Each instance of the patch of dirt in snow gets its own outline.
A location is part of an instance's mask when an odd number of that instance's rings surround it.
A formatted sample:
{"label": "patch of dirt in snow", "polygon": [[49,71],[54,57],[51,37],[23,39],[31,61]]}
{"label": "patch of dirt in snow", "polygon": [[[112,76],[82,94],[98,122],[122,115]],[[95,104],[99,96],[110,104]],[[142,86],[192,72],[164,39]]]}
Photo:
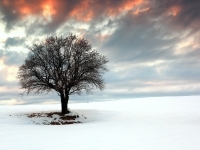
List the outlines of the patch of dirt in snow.
{"label": "patch of dirt in snow", "polygon": [[52,125],[60,125],[73,124],[82,123],[81,120],[86,119],[88,118],[81,116],[80,116],[77,114],[71,113],[67,114],[63,114],[59,112],[52,112],[48,113],[36,113],[26,114],[26,115],[29,119],[30,117],[32,121],[37,124]]}

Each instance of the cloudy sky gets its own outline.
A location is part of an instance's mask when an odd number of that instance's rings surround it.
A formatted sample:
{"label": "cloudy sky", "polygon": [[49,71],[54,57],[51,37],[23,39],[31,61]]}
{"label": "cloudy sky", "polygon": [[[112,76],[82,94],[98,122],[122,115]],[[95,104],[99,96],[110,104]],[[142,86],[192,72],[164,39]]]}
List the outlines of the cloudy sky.
{"label": "cloudy sky", "polygon": [[16,104],[47,103],[55,101],[60,102],[59,96],[55,93],[25,96],[22,97],[19,95],[22,91],[19,86],[16,77],[18,68],[23,62],[27,55],[28,51],[27,47],[33,44],[41,41],[48,36],[68,36],[70,32],[88,40],[94,48],[102,54],[106,55],[110,61],[108,65],[109,71],[104,76],[107,84],[105,91],[94,91],[93,95],[73,96],[69,97],[73,101],[82,101],[110,100],[140,97],[159,96],[200,95],[200,0],[36,0],[32,1],[28,0],[0,0],[0,104]]}

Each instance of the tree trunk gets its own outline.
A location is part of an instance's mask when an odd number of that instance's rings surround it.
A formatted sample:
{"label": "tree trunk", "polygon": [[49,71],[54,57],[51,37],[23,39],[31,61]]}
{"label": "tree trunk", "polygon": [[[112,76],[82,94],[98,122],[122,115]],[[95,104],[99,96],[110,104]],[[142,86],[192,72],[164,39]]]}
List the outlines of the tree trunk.
{"label": "tree trunk", "polygon": [[69,113],[68,107],[68,103],[69,97],[67,94],[65,98],[64,94],[61,94],[61,104],[62,114],[65,114]]}

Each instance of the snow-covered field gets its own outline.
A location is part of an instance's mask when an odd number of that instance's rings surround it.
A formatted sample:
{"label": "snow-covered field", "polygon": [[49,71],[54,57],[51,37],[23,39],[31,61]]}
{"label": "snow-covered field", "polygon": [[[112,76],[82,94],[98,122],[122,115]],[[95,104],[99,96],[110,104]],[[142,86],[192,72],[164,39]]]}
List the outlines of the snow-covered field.
{"label": "snow-covered field", "polygon": [[88,119],[82,119],[83,124],[59,125],[42,125],[34,124],[31,118],[26,117],[25,114],[47,112],[60,111],[60,105],[27,105],[5,106],[0,106],[0,150],[5,150],[9,149],[18,150],[49,150],[53,149],[64,150],[132,150],[200,150],[200,96],[192,96],[190,97],[174,97],[152,98],[141,98],[129,100],[125,100],[102,102],[80,103],[73,103],[69,105],[71,111],[87,118]]}

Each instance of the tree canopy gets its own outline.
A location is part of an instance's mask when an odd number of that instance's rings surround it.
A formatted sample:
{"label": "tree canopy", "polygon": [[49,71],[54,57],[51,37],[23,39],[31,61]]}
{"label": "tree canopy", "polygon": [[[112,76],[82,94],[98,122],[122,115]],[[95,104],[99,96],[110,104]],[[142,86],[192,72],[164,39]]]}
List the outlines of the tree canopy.
{"label": "tree canopy", "polygon": [[102,75],[108,70],[106,66],[108,59],[103,55],[99,54],[96,50],[92,49],[92,47],[87,40],[83,39],[71,34],[67,38],[59,37],[47,37],[44,41],[39,44],[33,44],[30,48],[29,46],[30,51],[23,65],[19,67],[18,75],[20,87],[24,89],[24,93],[29,94],[30,92],[38,94],[44,92],[56,91],[61,98],[62,109],[62,113],[68,113],[68,103],[69,95],[74,94],[80,94],[84,91],[89,93],[95,88],[103,90],[105,86],[105,83]]}

